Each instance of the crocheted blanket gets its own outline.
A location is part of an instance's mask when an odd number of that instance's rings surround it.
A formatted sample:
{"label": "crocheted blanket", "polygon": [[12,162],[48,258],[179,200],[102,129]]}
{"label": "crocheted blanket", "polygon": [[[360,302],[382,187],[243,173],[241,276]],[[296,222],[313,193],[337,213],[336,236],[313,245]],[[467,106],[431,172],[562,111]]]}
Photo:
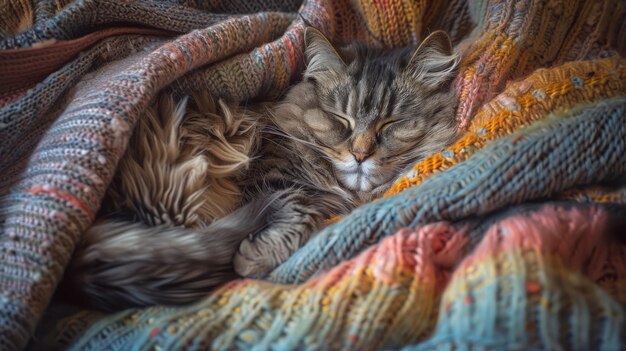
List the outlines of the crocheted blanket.
{"label": "crocheted blanket", "polygon": [[[616,350],[626,348],[626,63],[626,3],[618,0],[518,0],[410,0],[293,0],[233,1],[19,0],[2,2],[0,13],[0,349],[8,350],[25,348],[39,324],[40,330],[30,344],[33,349],[69,347],[88,350],[269,349],[407,349],[529,349]],[[392,48],[416,42],[435,29],[447,30],[462,56],[456,87],[460,100],[457,116],[461,138],[449,148],[422,161],[390,189],[384,198],[363,206],[321,232],[264,281],[242,280],[228,284],[194,305],[183,307],[158,306],[109,314],[65,308],[66,320],[46,320],[59,306],[48,306],[82,232],[91,224],[137,119],[158,91],[166,88],[186,94],[198,88],[232,101],[271,100],[298,78],[303,67],[302,36],[305,25],[315,26],[339,43],[358,41]]]}

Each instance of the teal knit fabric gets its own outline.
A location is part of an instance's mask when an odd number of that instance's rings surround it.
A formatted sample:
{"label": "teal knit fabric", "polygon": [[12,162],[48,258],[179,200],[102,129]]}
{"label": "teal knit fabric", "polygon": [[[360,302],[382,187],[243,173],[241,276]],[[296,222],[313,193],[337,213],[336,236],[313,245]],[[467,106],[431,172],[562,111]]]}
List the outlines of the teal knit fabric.
{"label": "teal knit fabric", "polygon": [[[401,228],[443,220],[456,221],[479,215],[483,215],[508,206],[546,197],[575,185],[613,181],[626,174],[626,99],[619,98],[573,111],[563,120],[557,119],[550,125],[536,127],[497,141],[470,159],[443,173],[427,180],[419,187],[405,191],[399,195],[362,206],[340,223],[326,228],[273,272],[270,279],[277,282],[302,282],[315,274],[326,270],[359,252],[370,243],[392,234]],[[602,137],[602,135],[620,136],[615,138]]]}
{"label": "teal knit fabric", "polygon": [[[584,249],[577,248],[578,236],[595,231],[572,230],[572,224],[564,221],[571,204],[554,204],[556,212],[547,215],[565,222],[551,236],[531,226],[517,232],[506,221],[516,221],[515,216],[532,217],[531,223],[540,223],[545,214],[539,206],[515,208],[501,214],[489,215],[491,206],[496,208],[549,194],[559,189],[551,187],[591,181],[589,174],[604,174],[607,180],[625,171],[626,98],[618,98],[596,106],[580,109],[525,132],[521,141],[514,143],[516,135],[497,141],[471,159],[396,197],[367,205],[343,221],[352,225],[337,224],[304,247],[294,258],[300,258],[299,267],[307,267],[332,263],[365,248],[366,242],[380,239],[359,234],[372,233],[372,228],[381,228],[380,237],[396,234],[397,229],[392,228],[385,232],[387,222],[399,223],[398,227],[420,227],[419,223],[456,222],[456,229],[450,228],[445,232],[458,232],[467,239],[460,250],[473,253],[459,264],[443,295],[433,334],[426,340],[417,343],[419,318],[427,318],[423,309],[425,302],[414,302],[406,319],[385,323],[384,318],[368,326],[377,315],[389,316],[409,306],[385,306],[379,296],[371,296],[364,314],[361,306],[350,306],[354,299],[342,292],[335,313],[344,317],[328,318],[314,304],[301,306],[293,299],[274,294],[279,301],[267,298],[263,284],[241,282],[241,288],[227,287],[195,305],[181,308],[159,307],[141,310],[130,310],[109,317],[88,315],[98,321],[76,320],[72,323],[94,323],[72,348],[76,350],[179,349],[188,347],[192,349],[351,349],[348,344],[331,345],[327,340],[336,340],[331,329],[310,326],[318,318],[331,323],[338,319],[364,349],[395,349],[398,345],[413,339],[414,343],[403,350],[501,349],[540,350],[559,348],[578,350],[596,349],[609,350],[621,349],[626,341],[625,301],[580,276],[563,259],[593,258],[594,244],[590,242]],[[320,285],[326,286],[326,296],[334,296],[332,285],[336,280],[364,284],[358,277],[341,265],[318,278]],[[569,175],[549,170],[556,164],[569,164],[585,153],[600,156],[587,158],[583,167]],[[304,296],[297,289],[316,289],[315,282],[283,289],[295,296]],[[301,279],[309,271],[293,268],[287,279]],[[516,241],[537,233],[543,235],[538,242],[530,241],[521,244]],[[586,210],[581,216],[582,220],[592,222],[596,209]],[[622,205],[610,210],[617,217],[626,216],[626,207]],[[528,198],[510,197],[522,188],[529,189]],[[560,248],[559,242],[569,235],[572,243],[568,249]],[[619,136],[620,141],[592,137],[598,134]],[[507,184],[485,188],[505,177]],[[337,271],[349,271],[340,278],[329,278]],[[402,291],[404,285],[399,278],[394,288]],[[406,331],[408,336],[403,337],[393,338],[400,331]],[[540,172],[545,178],[531,177],[532,172]],[[288,262],[276,272],[287,270],[292,261]],[[373,287],[360,293],[375,295]],[[531,187],[524,187],[525,181],[535,181]],[[268,327],[254,328],[260,321]],[[420,284],[411,286],[429,286],[423,279]],[[494,240],[499,240],[498,249],[494,249]],[[369,255],[365,251],[357,261]],[[411,299],[407,297],[401,300],[407,304]],[[406,250],[412,244],[401,244]]]}

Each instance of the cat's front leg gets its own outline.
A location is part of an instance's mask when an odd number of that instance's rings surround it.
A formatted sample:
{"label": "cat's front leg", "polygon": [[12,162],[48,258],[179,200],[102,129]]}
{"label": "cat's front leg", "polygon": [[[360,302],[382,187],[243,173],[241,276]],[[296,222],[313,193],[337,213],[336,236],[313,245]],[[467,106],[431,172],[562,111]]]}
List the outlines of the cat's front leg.
{"label": "cat's front leg", "polygon": [[265,276],[308,241],[311,235],[320,228],[328,210],[324,208],[324,201],[315,203],[310,195],[298,189],[290,189],[274,194],[274,198],[271,202],[266,227],[242,241],[234,258],[234,268],[237,273],[245,277],[258,278]]}

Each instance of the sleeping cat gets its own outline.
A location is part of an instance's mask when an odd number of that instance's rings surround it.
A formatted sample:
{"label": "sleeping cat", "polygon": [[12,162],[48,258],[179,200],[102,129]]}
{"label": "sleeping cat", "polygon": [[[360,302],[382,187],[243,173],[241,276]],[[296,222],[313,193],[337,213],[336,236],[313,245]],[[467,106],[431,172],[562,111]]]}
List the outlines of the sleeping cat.
{"label": "sleeping cat", "polygon": [[[109,192],[104,214],[85,235],[75,255],[69,274],[94,307],[112,309],[140,305],[187,303],[202,297],[210,288],[239,276],[262,278],[308,241],[330,216],[347,214],[358,205],[378,197],[410,166],[432,153],[440,151],[455,139],[454,113],[457,102],[451,83],[456,74],[458,56],[453,53],[448,35],[439,31],[428,36],[418,48],[383,51],[357,46],[338,51],[319,31],[309,28],[305,32],[305,56],[307,64],[303,80],[291,88],[282,101],[261,116],[252,116],[221,104],[222,121],[202,124],[197,117],[202,112],[193,112],[197,122],[189,122],[183,102],[175,109],[171,100],[140,123]],[[202,98],[196,97],[190,111],[202,111]]]}

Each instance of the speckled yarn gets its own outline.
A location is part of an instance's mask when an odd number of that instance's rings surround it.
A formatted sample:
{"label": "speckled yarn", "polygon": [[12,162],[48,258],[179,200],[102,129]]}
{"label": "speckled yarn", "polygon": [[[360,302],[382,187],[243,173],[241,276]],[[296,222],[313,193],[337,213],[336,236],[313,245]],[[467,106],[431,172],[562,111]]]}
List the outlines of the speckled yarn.
{"label": "speckled yarn", "polygon": [[442,298],[436,329],[428,341],[402,350],[448,350],[452,349],[523,350],[623,350],[626,342],[626,255],[625,246],[616,246],[603,234],[608,223],[607,213],[596,208],[574,209],[547,206],[539,211],[515,215],[494,224],[487,232],[480,245],[457,268]]}
{"label": "speckled yarn", "polygon": [[508,81],[519,79],[539,68],[561,64],[569,61],[601,58],[612,53],[612,48],[616,48],[624,55],[626,48],[626,3],[618,1],[591,1],[577,0],[564,2],[547,0],[524,0],[520,1],[479,1],[472,3],[472,17],[478,24],[478,30],[463,44],[467,46],[461,65],[461,72],[457,82],[457,87],[461,101],[457,113],[459,128],[464,129],[468,126],[474,113],[503,89]]}
{"label": "speckled yarn", "polygon": [[[90,349],[257,349],[494,348],[624,349],[624,307],[623,248],[598,234],[620,210],[593,203],[625,204],[626,132],[626,51],[626,5],[623,1],[491,0],[385,0],[336,1],[324,0],[203,1],[197,0],[137,1],[115,0],[9,0],[0,15],[0,283],[0,350],[21,349],[26,345],[49,302],[82,232],[91,224],[137,119],[158,91],[166,87],[184,94],[199,88],[233,101],[275,98],[297,79],[302,69],[302,32],[305,24],[313,25],[338,42],[362,41],[387,48],[416,42],[434,29],[448,30],[463,59],[455,86],[461,99],[457,115],[462,136],[456,144],[424,160],[392,187],[385,198],[364,206],[319,234],[264,281],[236,281],[188,308],[158,307],[106,316],[83,311],[46,333],[61,346]],[[569,200],[589,205],[552,204],[530,211],[514,207],[527,201]],[[590,243],[593,252],[566,245],[576,242]],[[493,214],[511,206],[509,213]],[[588,270],[580,262],[593,262]]]}
{"label": "speckled yarn", "polygon": [[341,221],[324,229],[271,274],[270,278],[277,282],[300,282],[351,257],[373,243],[403,227],[443,220],[457,221],[535,199],[540,199],[578,185],[614,180],[625,175],[626,167],[626,131],[626,97],[620,97],[576,109],[561,115],[555,114],[543,123],[535,125],[516,134],[495,140],[467,160],[424,181],[421,185],[409,188],[395,196],[390,196],[360,207]]}
{"label": "speckled yarn", "polygon": [[550,69],[540,69],[521,81],[511,84],[500,94],[477,112],[467,132],[455,143],[442,152],[433,155],[414,166],[412,172],[399,180],[387,191],[386,196],[395,195],[406,189],[417,185],[434,173],[442,171],[470,158],[474,153],[492,141],[512,133],[535,122],[552,117],[555,111],[572,108],[578,105],[597,103],[611,97],[623,95],[626,90],[626,59],[615,57],[609,59],[573,62]]}
{"label": "speckled yarn", "polygon": [[[469,226],[441,222],[418,227],[416,231],[403,229],[358,256],[305,283],[298,285],[275,285],[260,281],[244,280],[227,285],[203,301],[187,308],[170,309],[163,307],[126,311],[99,321],[72,348],[76,350],[231,349],[331,350],[363,350],[396,349],[404,345],[420,350],[481,347],[490,350],[515,349],[619,349],[625,338],[624,299],[626,291],[626,246],[615,247],[601,235],[611,214],[598,207],[571,208],[551,205],[536,209],[523,209],[504,219],[485,219],[492,222],[482,241],[461,263],[462,252],[471,249]],[[605,281],[599,287],[593,281]]]}

